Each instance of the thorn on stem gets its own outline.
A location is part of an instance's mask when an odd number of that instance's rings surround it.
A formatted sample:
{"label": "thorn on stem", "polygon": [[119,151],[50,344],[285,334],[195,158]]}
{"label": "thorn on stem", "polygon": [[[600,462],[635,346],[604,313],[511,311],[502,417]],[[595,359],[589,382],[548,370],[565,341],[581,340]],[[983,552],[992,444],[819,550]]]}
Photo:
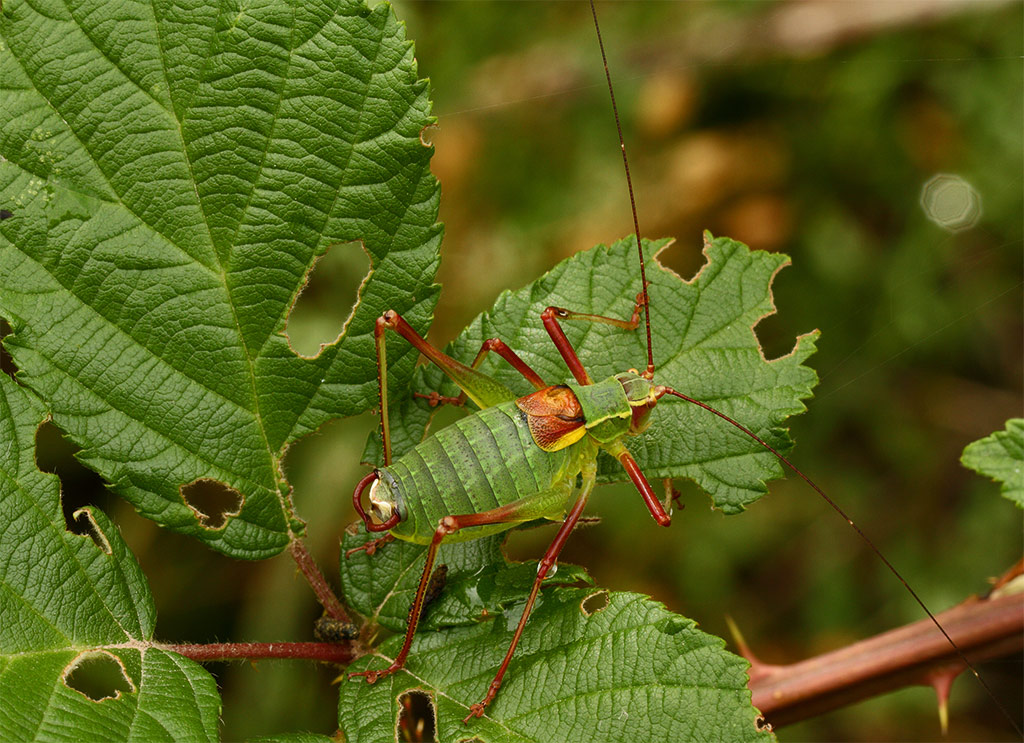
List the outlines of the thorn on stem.
{"label": "thorn on stem", "polygon": [[739,653],[749,662],[751,667],[747,674],[751,685],[773,674],[779,666],[763,662],[752,652],[735,622],[730,615],[726,615],[725,618],[731,635]]}
{"label": "thorn on stem", "polygon": [[952,685],[955,679],[959,676],[963,669],[959,667],[950,667],[927,674],[926,683],[932,686],[936,693],[938,704],[938,712],[942,735],[946,736],[948,732],[948,702]]}

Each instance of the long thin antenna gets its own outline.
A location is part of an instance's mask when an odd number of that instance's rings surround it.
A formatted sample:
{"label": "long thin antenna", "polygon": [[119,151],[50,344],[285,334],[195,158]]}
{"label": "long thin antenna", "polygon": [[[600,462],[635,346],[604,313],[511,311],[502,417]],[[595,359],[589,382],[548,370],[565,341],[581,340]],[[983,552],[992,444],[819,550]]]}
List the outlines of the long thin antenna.
{"label": "long thin antenna", "polygon": [[994,693],[946,630],[901,574],[837,503],[825,493],[823,489],[806,475],[783,455],[752,431],[724,413],[705,403],[667,387],[659,387],[667,393],[694,404],[710,412],[734,426],[777,457],[777,459],[802,479],[823,498],[826,503],[833,509],[851,526],[874,553],[900,582],[919,605],[946,639],[962,661],[986,691],[992,700],[1014,728],[1019,736],[1023,733],[1014,718],[998,699]]}
{"label": "long thin antenna", "polygon": [[653,357],[648,288],[647,280],[634,192],[622,130],[606,55],[597,16],[594,0],[590,0],[590,5],[597,35],[606,77],[622,155],[627,183],[636,237],[642,285],[642,299],[645,320],[647,351],[647,368],[643,376],[649,379],[653,377],[655,367]]}
{"label": "long thin antenna", "polygon": [[[667,387],[660,387],[667,393],[694,404],[716,415],[740,430],[777,457],[779,461],[800,477],[813,489],[847,522],[911,595],[952,647],[966,667],[975,677],[1018,734],[1022,732],[1016,721],[927,606],[901,574],[836,502],[831,499],[819,486],[774,448],[740,423],[709,405]],[[648,358],[647,369],[643,376],[649,379],[653,378],[654,366],[651,334],[648,287],[634,192],[622,130],[594,0],[589,0],[602,58],[623,159],[635,231],[642,284],[642,301],[644,309]]]}

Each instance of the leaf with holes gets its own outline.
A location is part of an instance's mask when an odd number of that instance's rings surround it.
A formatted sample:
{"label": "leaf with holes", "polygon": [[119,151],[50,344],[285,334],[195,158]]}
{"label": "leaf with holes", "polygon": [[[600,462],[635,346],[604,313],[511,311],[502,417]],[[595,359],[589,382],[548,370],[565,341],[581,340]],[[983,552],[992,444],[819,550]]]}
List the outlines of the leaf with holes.
{"label": "leaf with holes", "polygon": [[[0,204],[11,216],[0,222],[0,313],[14,329],[7,341],[23,381],[47,401],[54,420],[82,449],[79,456],[145,516],[234,557],[259,558],[278,553],[299,530],[280,465],[286,446],[333,418],[358,413],[376,404],[373,321],[385,308],[397,309],[422,331],[435,303],[440,226],[436,222],[439,192],[420,133],[430,121],[427,82],[417,79],[413,48],[387,4],[371,9],[357,0],[224,6],[195,0],[157,6],[89,0],[68,6],[7,2],[0,21]],[[361,240],[373,267],[344,330],[313,359],[293,352],[283,331],[291,308],[317,258],[332,245]],[[402,394],[417,354],[398,346],[391,356],[392,389]]]}
{"label": "leaf with holes", "polygon": [[1002,484],[1001,491],[1004,497],[1016,504],[1018,508],[1024,508],[1024,419],[1008,419],[1005,431],[997,431],[989,436],[972,443],[965,448],[961,458],[963,465]]}
{"label": "leaf with holes", "polygon": [[0,740],[79,740],[216,741],[220,700],[214,680],[200,665],[147,644],[154,632],[155,611],[149,589],[138,565],[115,527],[98,508],[83,509],[75,515],[85,534],[72,533],[65,528],[57,476],[40,472],[35,465],[34,429],[47,417],[42,405],[4,374],[0,374],[0,511],[0,647]]}
{"label": "leaf with holes", "polygon": [[[504,557],[501,547],[508,534],[500,534],[468,542],[441,544],[435,564],[445,566],[438,594],[425,610],[419,631],[456,626],[472,625],[504,612],[516,603],[524,601],[532,587],[537,568],[535,562],[513,563]],[[426,547],[396,540],[369,557],[363,550],[344,557],[345,552],[364,544],[374,537],[361,532],[345,534],[342,545],[341,569],[342,591],[350,606],[372,622],[395,632],[404,632],[410,606],[421,576],[426,552]],[[546,578],[545,585],[594,584],[585,569],[571,564],[560,564]]]}
{"label": "leaf with holes", "polygon": [[[357,681],[342,683],[339,710],[340,725],[349,743],[391,740],[404,712],[399,701],[409,689],[429,695],[436,718],[436,740],[442,743],[470,740],[491,743],[626,741],[768,741],[773,737],[759,728],[747,685],[746,661],[724,650],[724,641],[697,630],[694,622],[667,611],[663,606],[636,594],[612,593],[606,606],[592,612],[582,605],[594,591],[586,589],[557,588],[544,591],[524,634],[500,692],[481,718],[462,725],[471,705],[482,698],[513,634],[516,615],[470,627],[423,633],[415,641],[407,669],[370,685]],[[397,637],[379,647],[377,655],[358,661],[352,669],[381,668],[397,651],[402,639]]]}
{"label": "leaf with holes", "polygon": [[[815,351],[816,332],[799,337],[790,354],[770,361],[765,359],[753,329],[761,319],[774,312],[770,287],[774,275],[789,262],[787,256],[750,250],[735,240],[707,236],[704,248],[706,264],[696,277],[687,282],[657,262],[656,255],[669,246],[669,240],[643,242],[647,258],[656,381],[711,405],[745,425],[783,453],[793,446],[782,424],[787,417],[801,412],[818,378],[803,362]],[[540,323],[541,312],[550,304],[581,312],[628,319],[639,287],[634,237],[608,247],[600,246],[567,259],[528,287],[501,295],[492,310],[477,318],[447,350],[455,358],[472,360],[485,338],[498,337],[510,345],[550,384],[569,379],[567,367]],[[766,492],[765,482],[783,474],[778,459],[733,426],[690,403],[666,396],[653,412],[650,430],[627,443],[648,478],[685,477],[696,481],[725,513],[736,513]],[[603,324],[565,321],[562,327],[592,379],[600,380],[631,367],[643,369],[647,363],[643,325],[634,333]],[[522,395],[532,390],[526,381],[502,360],[487,358],[482,369]],[[458,390],[433,367],[426,367],[417,385],[423,391],[438,390],[453,395]],[[601,481],[626,480],[625,471],[612,459],[602,456]]]}

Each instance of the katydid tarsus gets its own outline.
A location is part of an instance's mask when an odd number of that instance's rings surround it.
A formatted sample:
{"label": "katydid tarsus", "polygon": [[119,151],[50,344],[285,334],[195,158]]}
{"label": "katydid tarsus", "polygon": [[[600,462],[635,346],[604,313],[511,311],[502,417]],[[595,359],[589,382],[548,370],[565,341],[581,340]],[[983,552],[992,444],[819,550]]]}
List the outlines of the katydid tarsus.
{"label": "katydid tarsus", "polygon": [[[902,576],[832,499],[761,437],[724,413],[669,386],[655,382],[656,367],[652,345],[643,250],[639,251],[639,289],[630,318],[614,318],[575,312],[570,308],[550,307],[539,318],[575,381],[551,386],[499,338],[488,339],[469,366],[447,356],[428,343],[394,311],[385,312],[377,321],[375,332],[378,366],[384,465],[361,479],[353,494],[354,504],[368,531],[387,533],[369,545],[372,550],[395,538],[428,546],[423,572],[410,611],[404,644],[389,668],[356,673],[371,683],[404,667],[424,605],[439,544],[480,538],[539,518],[562,523],[538,566],[537,576],[507,652],[482,700],[472,706],[466,720],[481,715],[497,693],[522,633],[529,630],[528,618],[542,583],[583,512],[595,483],[597,455],[602,449],[620,462],[658,525],[668,526],[672,518],[624,445],[625,438],[644,434],[652,410],[665,396],[676,397],[726,421],[772,453],[819,494],[854,529],[909,592],[955,649],[955,643]],[[394,330],[463,389],[455,404],[471,399],[481,410],[434,434],[406,455],[392,462],[389,432],[385,335]],[[560,326],[562,321],[599,323],[646,335],[647,365],[600,380],[592,380]],[[537,389],[534,393],[520,398],[504,385],[477,370],[482,361],[493,350]],[[621,126],[619,133],[638,247],[640,231]],[[449,475],[440,477],[431,465],[443,450],[454,467]],[[606,60],[605,69],[614,112],[614,95]],[[594,22],[603,58],[604,52],[595,10]],[[974,668],[961,654],[962,661],[984,685]],[[361,503],[365,495],[371,506],[368,513]]]}

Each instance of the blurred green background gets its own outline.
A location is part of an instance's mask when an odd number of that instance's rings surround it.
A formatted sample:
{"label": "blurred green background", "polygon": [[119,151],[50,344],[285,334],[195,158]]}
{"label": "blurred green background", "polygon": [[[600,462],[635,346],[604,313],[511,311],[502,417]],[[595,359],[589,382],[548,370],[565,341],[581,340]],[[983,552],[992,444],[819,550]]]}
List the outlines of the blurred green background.
{"label": "blurred green background", "polygon": [[[957,463],[964,446],[1022,412],[1022,50],[1023,5],[1017,2],[870,1],[601,3],[599,10],[622,117],[644,235],[678,239],[666,262],[688,277],[699,267],[702,228],[793,257],[774,285],[779,313],[757,326],[768,356],[787,353],[798,333],[821,328],[820,352],[810,360],[822,379],[808,413],[793,421],[796,463],[826,487],[937,611],[982,590],[1022,554],[1021,515],[988,483]],[[427,134],[437,147],[432,169],[442,182],[443,294],[430,338],[443,345],[504,289],[520,287],[575,251],[624,236],[632,230],[621,163],[588,6],[581,2],[399,2],[395,10],[416,42],[421,76],[430,76],[439,126]],[[685,507],[668,530],[656,528],[631,488],[605,488],[592,501],[603,523],[575,534],[562,559],[585,565],[605,587],[645,592],[723,637],[728,613],[763,661],[792,662],[920,618],[917,606],[845,524],[799,482],[785,481],[742,516],[726,518],[710,510],[706,497],[683,486]],[[40,433],[40,463],[62,474],[67,508],[94,501],[115,515],[152,584],[159,610],[158,636],[167,641],[308,640],[318,607],[286,556],[257,564],[229,560],[139,518],[75,461],[57,431]],[[258,666],[213,666],[224,694],[224,735],[227,740],[298,729],[332,732],[337,724],[331,671],[266,661]],[[363,471],[357,459],[374,420],[370,415],[330,425],[289,452],[286,468],[315,553],[329,574],[336,575],[337,537],[351,519],[349,495]],[[937,740],[940,736],[932,691],[915,687],[781,730],[781,740]],[[358,250],[336,250],[319,266],[291,333],[309,351],[338,334],[367,265]],[[953,686],[950,741],[1013,740],[1012,733],[975,682],[965,677]],[[1007,707],[1020,718],[1022,663],[1012,658],[980,669]],[[551,532],[517,534],[511,551],[522,558],[539,556]]]}

